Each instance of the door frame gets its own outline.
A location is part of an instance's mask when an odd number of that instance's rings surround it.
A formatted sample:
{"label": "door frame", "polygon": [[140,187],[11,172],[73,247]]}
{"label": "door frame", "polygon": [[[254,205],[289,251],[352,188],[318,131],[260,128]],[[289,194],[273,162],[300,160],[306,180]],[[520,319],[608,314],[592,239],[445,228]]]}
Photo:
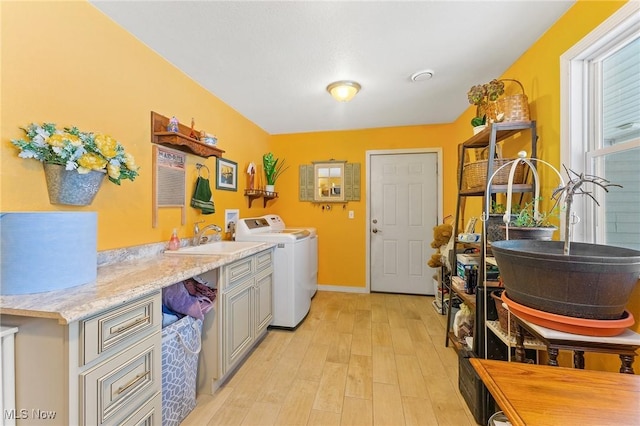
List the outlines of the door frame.
{"label": "door frame", "polygon": [[366,162],[365,166],[366,170],[365,180],[366,192],[366,221],[365,225],[366,259],[365,263],[366,271],[366,293],[371,293],[371,267],[370,263],[371,241],[371,208],[370,204],[371,178],[371,156],[378,155],[410,154],[414,153],[419,154],[437,153],[437,196],[438,202],[437,215],[438,223],[442,223],[443,219],[443,173],[442,148],[416,148],[414,149],[374,150],[368,150],[365,152]]}

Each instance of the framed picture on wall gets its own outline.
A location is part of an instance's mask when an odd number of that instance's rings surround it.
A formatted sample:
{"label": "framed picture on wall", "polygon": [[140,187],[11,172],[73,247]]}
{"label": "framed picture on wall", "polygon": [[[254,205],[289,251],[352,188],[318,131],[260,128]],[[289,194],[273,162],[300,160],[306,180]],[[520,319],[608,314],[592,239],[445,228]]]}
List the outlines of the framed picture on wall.
{"label": "framed picture on wall", "polygon": [[216,161],[217,170],[216,177],[216,189],[228,190],[233,191],[237,191],[238,173],[237,167],[237,163],[234,162],[227,159],[217,158]]}

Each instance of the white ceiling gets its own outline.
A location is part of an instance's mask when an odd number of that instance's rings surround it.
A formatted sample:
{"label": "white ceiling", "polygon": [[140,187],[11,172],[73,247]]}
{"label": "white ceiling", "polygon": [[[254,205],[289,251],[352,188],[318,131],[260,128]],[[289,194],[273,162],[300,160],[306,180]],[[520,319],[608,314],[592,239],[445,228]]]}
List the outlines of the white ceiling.
{"label": "white ceiling", "polygon": [[[270,134],[276,134],[444,123],[453,122],[469,105],[465,94],[471,86],[499,76],[514,62],[573,4],[575,0],[483,1],[194,1],[91,1],[97,8],[212,93]],[[350,103],[338,103],[324,90],[330,82],[344,79],[357,80],[363,89]],[[410,75],[422,69],[432,69],[435,75],[429,81],[411,82]]]}

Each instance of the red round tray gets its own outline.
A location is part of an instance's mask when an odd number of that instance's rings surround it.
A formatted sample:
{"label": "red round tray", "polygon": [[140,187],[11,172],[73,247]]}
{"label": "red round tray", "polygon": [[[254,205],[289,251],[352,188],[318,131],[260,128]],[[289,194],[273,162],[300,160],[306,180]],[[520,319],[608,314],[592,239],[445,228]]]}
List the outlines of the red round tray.
{"label": "red round tray", "polygon": [[515,315],[534,324],[559,331],[581,335],[608,337],[620,335],[626,329],[634,324],[634,317],[629,311],[625,310],[621,319],[615,320],[601,320],[580,318],[560,315],[542,311],[519,304],[509,299],[505,290],[501,297],[503,301]]}

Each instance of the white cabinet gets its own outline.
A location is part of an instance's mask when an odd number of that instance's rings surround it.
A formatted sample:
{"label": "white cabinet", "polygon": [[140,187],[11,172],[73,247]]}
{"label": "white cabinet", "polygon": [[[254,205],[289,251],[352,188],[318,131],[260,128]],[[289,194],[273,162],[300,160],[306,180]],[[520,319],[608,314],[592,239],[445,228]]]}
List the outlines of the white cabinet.
{"label": "white cabinet", "polygon": [[213,311],[206,315],[203,325],[202,344],[198,368],[197,394],[213,394],[230,375],[265,334],[273,319],[273,249],[271,248],[238,260],[200,275],[204,279],[218,288],[218,294]]}
{"label": "white cabinet", "polygon": [[272,319],[273,305],[273,271],[272,262],[273,250],[267,250],[226,265],[221,268],[220,279],[220,284],[221,346],[221,377],[232,370],[265,333]]}
{"label": "white cabinet", "polygon": [[223,326],[223,360],[224,364],[223,369],[223,375],[244,353],[253,341],[252,306],[253,284],[253,279],[249,279],[227,292],[222,294]]}
{"label": "white cabinet", "polygon": [[161,328],[162,320],[160,291],[151,294],[97,314],[89,318],[67,324],[60,324],[54,319],[2,315],[2,323],[20,326],[20,339],[16,339],[16,401],[18,424],[81,425],[161,424]]}

